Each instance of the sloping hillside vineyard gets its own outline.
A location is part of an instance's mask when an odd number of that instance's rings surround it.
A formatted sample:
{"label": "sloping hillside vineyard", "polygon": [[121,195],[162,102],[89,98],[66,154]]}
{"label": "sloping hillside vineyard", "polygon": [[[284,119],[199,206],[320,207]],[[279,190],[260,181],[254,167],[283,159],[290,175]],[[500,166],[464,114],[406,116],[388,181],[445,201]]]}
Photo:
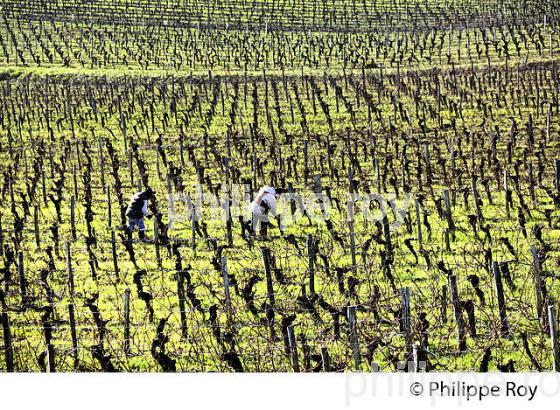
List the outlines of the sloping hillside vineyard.
{"label": "sloping hillside vineyard", "polygon": [[[560,369],[557,308],[560,295],[560,66],[560,13],[556,1],[472,0],[380,1],[326,0],[171,0],[165,1],[1,0],[0,33],[0,369],[7,371],[242,371],[259,372],[372,371],[547,371]],[[266,236],[252,235],[241,222],[253,194],[265,184],[289,189],[281,201],[282,223],[272,222]],[[129,196],[150,186],[157,193],[149,208],[154,218],[146,221],[150,243],[128,242],[123,229]]]}

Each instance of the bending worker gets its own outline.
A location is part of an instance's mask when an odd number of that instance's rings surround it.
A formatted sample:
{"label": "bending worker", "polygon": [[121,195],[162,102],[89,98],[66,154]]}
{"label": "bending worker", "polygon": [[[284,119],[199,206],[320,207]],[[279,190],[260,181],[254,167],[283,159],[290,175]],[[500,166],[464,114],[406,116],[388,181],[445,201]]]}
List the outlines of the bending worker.
{"label": "bending worker", "polygon": [[141,241],[146,241],[145,236],[145,229],[144,218],[148,217],[149,220],[153,215],[148,215],[148,201],[155,196],[155,192],[150,188],[148,188],[141,192],[135,193],[131,199],[126,211],[126,215],[128,219],[127,235],[129,240],[132,240],[132,234],[136,225],[138,228],[138,236]]}
{"label": "bending worker", "polygon": [[280,188],[276,189],[270,186],[263,186],[258,193],[256,197],[250,206],[252,215],[252,221],[251,232],[255,231],[260,222],[259,232],[261,236],[266,236],[267,232],[267,228],[270,222],[269,215],[277,218],[277,200],[279,196],[284,190]]}

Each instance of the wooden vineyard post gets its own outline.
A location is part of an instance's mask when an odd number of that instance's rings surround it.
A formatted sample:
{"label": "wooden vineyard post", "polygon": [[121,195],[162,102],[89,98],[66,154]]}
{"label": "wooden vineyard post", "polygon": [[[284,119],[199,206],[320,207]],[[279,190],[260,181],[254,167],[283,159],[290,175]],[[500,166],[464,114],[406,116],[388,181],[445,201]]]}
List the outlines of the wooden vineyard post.
{"label": "wooden vineyard post", "polygon": [[390,226],[388,216],[384,215],[382,223],[383,223],[383,227],[385,243],[385,246],[387,254],[387,258],[391,263],[393,260],[393,248],[391,240]]}
{"label": "wooden vineyard post", "polygon": [[129,288],[127,287],[124,294],[124,352],[126,356],[130,356],[130,296],[131,292]]}
{"label": "wooden vineyard post", "polygon": [[351,254],[352,270],[355,271],[357,270],[356,252],[355,238],[354,223],[354,217],[355,213],[354,208],[355,205],[353,177],[352,167],[348,168],[349,187],[349,191],[351,195],[350,203],[349,201],[348,206],[348,222],[350,234],[350,246]]}
{"label": "wooden vineyard post", "polygon": [[308,158],[308,142],[306,139],[304,142],[303,152],[304,154],[304,184],[307,185],[309,173]]}
{"label": "wooden vineyard post", "polygon": [[73,304],[75,292],[74,276],[72,267],[71,254],[70,243],[68,240],[65,244],[66,270],[68,283],[70,303],[69,302],[68,308],[69,318],[73,352],[74,364],[76,370],[78,363],[78,349],[76,328],[75,315],[74,304]]}
{"label": "wooden vineyard post", "polygon": [[417,239],[420,245],[421,247],[422,245],[422,232],[421,227],[420,208],[419,202],[416,198],[415,203],[415,208],[417,227]]}
{"label": "wooden vineyard post", "polygon": [[129,170],[130,182],[131,186],[134,186],[134,177],[133,160],[133,156],[132,151],[129,151],[128,154],[128,166]]}
{"label": "wooden vineyard post", "polygon": [[545,321],[543,317],[543,304],[542,286],[541,269],[537,251],[535,245],[532,245],[531,248],[532,260],[534,273],[536,298],[537,316],[541,324],[543,326]]}
{"label": "wooden vineyard post", "polygon": [[[46,178],[44,169],[41,169],[41,183],[43,201],[44,205],[47,205],[47,195],[46,182]],[[74,175],[76,169],[74,165],[73,169]]]}
{"label": "wooden vineyard post", "polygon": [[196,250],[196,206],[193,202],[192,206],[191,221],[191,230],[192,250]]}
{"label": "wooden vineyard post", "polygon": [[104,171],[105,165],[103,153],[103,141],[101,137],[100,138],[99,136],[98,141],[99,158],[100,170],[101,184],[102,190],[105,190],[105,173]]}
{"label": "wooden vineyard post", "polygon": [[[350,129],[351,128],[347,127],[345,129],[345,136],[346,150],[347,150],[350,163],[352,162],[353,155],[352,151],[352,147],[350,141]],[[351,184],[352,182],[352,177],[350,180]],[[351,187],[351,192],[353,192],[352,188]]]}
{"label": "wooden vineyard post", "polygon": [[316,176],[315,174],[315,182],[314,189],[315,197],[317,198],[321,212],[321,216],[326,219],[326,211],[324,202],[323,191],[321,179],[321,175],[317,174]]}
{"label": "wooden vineyard post", "polygon": [[266,307],[266,315],[270,330],[272,340],[276,338],[274,330],[274,312],[275,298],[273,285],[270,264],[270,250],[267,248],[261,248],[261,250],[266,279],[267,295],[268,303]]}
{"label": "wooden vineyard post", "polygon": [[449,190],[445,189],[443,192],[444,197],[444,201],[446,209],[445,215],[447,220],[448,228],[449,231],[453,234],[455,227],[453,220],[452,213],[451,203],[449,194]]}
{"label": "wooden vineyard post", "polygon": [[181,328],[181,333],[183,338],[186,338],[187,334],[187,321],[185,307],[184,279],[183,272],[179,270],[176,277],[177,281],[177,286],[178,300],[180,312]]}
{"label": "wooden vineyard post", "polygon": [[76,242],[77,237],[76,233],[75,218],[75,198],[73,195],[70,199],[70,216],[71,232],[72,240]]}
{"label": "wooden vineyard post", "polygon": [[115,236],[115,232],[111,230],[111,241],[112,253],[113,265],[116,278],[119,274],[118,260],[117,253]]}
{"label": "wooden vineyard post", "polygon": [[226,186],[225,184],[226,193],[224,207],[225,207],[226,227],[228,246],[233,247],[232,219],[231,210],[231,199],[230,176],[230,157],[224,159],[225,165]]}
{"label": "wooden vineyard post", "polygon": [[2,217],[0,214],[0,256],[3,256],[4,254],[3,234],[2,221]]}
{"label": "wooden vineyard post", "polygon": [[449,275],[449,285],[451,293],[454,314],[457,325],[458,342],[458,346],[460,351],[466,351],[466,342],[462,316],[461,311],[461,307],[459,298],[458,293],[456,277],[455,275]]}
{"label": "wooden vineyard post", "polygon": [[158,177],[158,179],[162,180],[161,176],[160,157],[160,153],[159,148],[156,148],[155,150],[156,166],[156,170]]}
{"label": "wooden vineyard post", "polygon": [[224,256],[222,256],[221,265],[222,263],[222,272],[224,288],[224,292],[226,301],[226,306],[228,310],[231,308],[230,284],[229,280],[227,264],[227,258]]}
{"label": "wooden vineyard post", "polygon": [[447,323],[447,298],[448,290],[447,285],[442,285],[441,300],[441,313],[442,323]]}
{"label": "wooden vineyard post", "polygon": [[128,149],[127,136],[127,129],[126,118],[125,114],[122,110],[121,103],[120,94],[118,97],[118,106],[120,123],[122,136],[123,140],[124,148],[125,153]]}
{"label": "wooden vineyard post", "polygon": [[381,194],[381,180],[380,171],[379,160],[376,158],[374,161],[375,167],[376,183],[377,189],[377,193],[380,194]]}
{"label": "wooden vineyard post", "polygon": [[179,139],[180,148],[179,146],[181,170],[183,170],[185,169],[184,150],[184,137],[181,133],[181,135]]}
{"label": "wooden vineyard post", "polygon": [[476,178],[474,175],[471,179],[471,185],[473,196],[473,200],[474,198],[476,212],[479,222],[479,224],[482,220],[482,212],[481,210],[479,196],[478,191],[476,185]]}
{"label": "wooden vineyard post", "polygon": [[291,361],[293,370],[295,372],[300,372],[298,360],[297,344],[296,342],[294,330],[294,325],[288,325],[287,328],[288,341]]}
{"label": "wooden vineyard post", "polygon": [[17,266],[19,283],[22,302],[22,307],[25,311],[27,304],[27,282],[25,277],[24,262],[24,257],[23,252],[19,251],[18,254],[18,264]]}
{"label": "wooden vineyard post", "polygon": [[157,264],[160,269],[162,268],[162,261],[160,249],[159,238],[159,229],[158,222],[157,218],[154,218],[154,237],[155,251]]}
{"label": "wooden vineyard post", "polygon": [[111,198],[110,187],[108,186],[106,190],[107,204],[107,225],[110,230],[112,226],[112,215]]}
{"label": "wooden vineyard post", "polygon": [[[546,120],[545,144],[547,144],[550,139],[551,121],[552,109],[552,105],[550,102],[548,105]],[[550,53],[552,56],[552,32],[550,35]]]}
{"label": "wooden vineyard post", "polygon": [[552,354],[553,364],[553,372],[560,372],[560,347],[558,339],[558,329],[555,309],[555,305],[548,305],[548,315],[549,327],[551,339]]}
{"label": "wooden vineyard post", "polygon": [[252,185],[255,189],[258,185],[258,174],[257,163],[258,159],[256,155],[255,144],[254,133],[254,129],[250,126],[249,135],[250,133],[251,155],[251,159],[252,181]]}
{"label": "wooden vineyard post", "polygon": [[420,352],[420,346],[416,343],[415,343],[412,348],[413,349],[412,354],[412,366],[411,371],[415,373],[420,372],[420,356],[419,358]]}
{"label": "wooden vineyard post", "polygon": [[203,149],[204,161],[204,165],[207,166],[209,162],[208,159],[208,134],[205,132],[203,136]]}
{"label": "wooden vineyard post", "polygon": [[[77,199],[78,199],[78,185],[77,168],[74,164],[73,166],[73,180],[74,198]],[[45,205],[46,203],[46,196],[45,197]],[[45,195],[46,195],[46,191],[45,190]]]}
{"label": "wooden vineyard post", "polygon": [[357,331],[356,312],[356,306],[347,306],[347,318],[349,322],[350,326],[350,336],[352,349],[352,353],[355,365],[356,370],[361,370],[361,359],[359,343]]}
{"label": "wooden vineyard post", "polygon": [[[72,345],[72,355],[74,359],[74,368],[77,369],[78,359],[78,347],[76,327],[75,314],[75,308],[73,302],[71,301],[68,306],[68,309],[70,326]],[[73,298],[70,299],[73,300]]]}
{"label": "wooden vineyard post", "polygon": [[328,351],[326,347],[321,347],[321,354],[322,368],[323,372],[330,372],[331,370],[330,361],[330,357]]}
{"label": "wooden vineyard post", "polygon": [[315,294],[315,282],[314,261],[315,257],[314,240],[312,235],[308,235],[306,245],[308,258],[309,272],[309,292],[312,298]]}
{"label": "wooden vineyard post", "polygon": [[407,356],[410,352],[411,344],[410,335],[411,331],[410,326],[411,323],[410,318],[410,291],[409,287],[405,287],[400,289],[401,303],[401,328],[405,341]]}
{"label": "wooden vineyard post", "polygon": [[[40,240],[39,219],[39,211],[38,206],[34,206],[34,232],[36,247],[40,249]],[[1,229],[1,225],[0,227],[0,249],[2,246],[2,242],[1,235],[2,237]],[[1,252],[0,250],[0,256],[1,254],[2,250]]]}
{"label": "wooden vineyard post", "polygon": [[354,228],[353,217],[352,215],[352,219],[349,223],[350,233],[350,246],[351,254],[352,270],[355,271],[357,270],[356,247],[355,242],[355,233]]}
{"label": "wooden vineyard post", "polygon": [[502,336],[505,337],[509,334],[509,329],[506,312],[506,307],[503,288],[501,273],[499,267],[498,262],[494,261],[492,263],[492,270],[494,278],[499,310],[500,322],[500,327]]}
{"label": "wooden vineyard post", "polygon": [[445,246],[446,251],[450,252],[451,251],[450,238],[450,232],[449,228],[445,228],[443,231],[443,235]]}
{"label": "wooden vineyard post", "polygon": [[532,162],[529,162],[528,165],[529,188],[532,202],[534,203],[536,202],[535,185],[534,175],[533,166]]}
{"label": "wooden vineyard post", "polygon": [[556,159],[555,162],[555,187],[557,195],[560,195],[560,159]]}
{"label": "wooden vineyard post", "polygon": [[[5,306],[3,302],[3,293],[2,296],[2,301],[3,309],[1,317],[2,317],[3,339],[3,346],[5,354],[5,358],[6,368],[7,372],[14,372],[13,351],[11,333],[8,314],[6,310]],[[0,293],[2,292],[0,289]]]}
{"label": "wooden vineyard post", "polygon": [[504,171],[504,177],[503,181],[504,189],[504,194],[505,206],[506,216],[509,220],[510,216],[510,196],[508,184],[508,175],[507,171]]}
{"label": "wooden vineyard post", "polygon": [[68,279],[68,284],[71,297],[75,296],[74,295],[74,278],[71,261],[70,244],[71,243],[67,241],[65,245],[66,267],[66,271]]}
{"label": "wooden vineyard post", "polygon": [[432,182],[432,170],[430,158],[429,147],[428,143],[425,143],[424,148],[425,148],[424,153],[426,163],[427,181],[426,181],[428,186],[431,186]]}
{"label": "wooden vineyard post", "polygon": [[56,370],[55,365],[55,352],[54,348],[50,342],[46,346],[46,363],[47,361],[46,369],[48,373],[55,373]]}

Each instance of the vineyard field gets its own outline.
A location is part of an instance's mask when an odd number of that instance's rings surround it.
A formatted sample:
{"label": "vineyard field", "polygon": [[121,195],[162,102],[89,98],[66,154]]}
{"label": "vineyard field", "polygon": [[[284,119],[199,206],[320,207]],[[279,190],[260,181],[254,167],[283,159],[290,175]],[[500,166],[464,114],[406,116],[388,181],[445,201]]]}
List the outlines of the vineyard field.
{"label": "vineyard field", "polygon": [[[560,32],[558,8],[553,2],[477,1],[257,1],[18,1],[0,1],[0,335],[0,371],[204,372],[483,371],[549,371],[559,369],[558,302],[560,295],[560,72]],[[283,224],[273,220],[266,234],[249,232],[242,221],[254,194],[264,185],[287,188],[290,195],[280,208]],[[148,242],[126,240],[126,211],[131,195],[148,187],[156,191],[146,221]]]}

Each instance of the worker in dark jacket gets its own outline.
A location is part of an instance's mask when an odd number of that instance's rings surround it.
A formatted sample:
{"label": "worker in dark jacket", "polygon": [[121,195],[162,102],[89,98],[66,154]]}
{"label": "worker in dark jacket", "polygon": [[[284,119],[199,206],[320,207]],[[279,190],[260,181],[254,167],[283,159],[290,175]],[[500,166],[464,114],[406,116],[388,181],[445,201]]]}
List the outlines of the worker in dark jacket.
{"label": "worker in dark jacket", "polygon": [[137,225],[139,233],[139,238],[141,241],[145,241],[145,232],[144,217],[148,217],[149,219],[153,216],[148,214],[148,201],[156,194],[150,187],[145,190],[137,193],[133,195],[126,211],[126,215],[128,219],[128,223],[127,234],[130,241],[135,227]]}

